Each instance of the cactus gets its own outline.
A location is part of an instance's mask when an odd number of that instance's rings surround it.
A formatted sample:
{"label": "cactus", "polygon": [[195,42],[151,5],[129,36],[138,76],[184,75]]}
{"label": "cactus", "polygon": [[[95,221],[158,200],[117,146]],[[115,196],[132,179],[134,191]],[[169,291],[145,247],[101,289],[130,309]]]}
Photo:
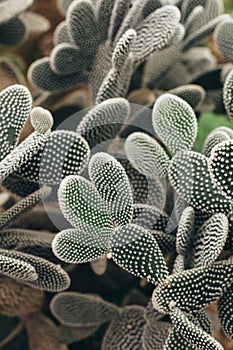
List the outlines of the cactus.
{"label": "cactus", "polygon": [[[57,29],[54,40],[57,45],[54,49],[49,59],[44,58],[35,62],[30,68],[28,75],[31,82],[42,90],[55,91],[75,88],[88,81],[91,87],[93,98],[98,104],[108,98],[123,96],[127,93],[132,76],[138,63],[144,61],[154,50],[160,50],[169,42],[173,35],[180,18],[179,10],[175,6],[153,7],[149,10],[150,6],[144,8],[145,19],[140,24],[141,16],[135,16],[137,4],[128,10],[129,4],[120,1],[108,3],[104,0],[96,7],[91,1],[84,0],[82,1],[73,1],[67,9],[67,4],[62,3],[58,4],[63,13],[66,12],[66,22]],[[107,67],[101,67],[102,71],[97,72],[99,58],[107,62]],[[97,75],[101,77],[100,82],[96,82]],[[111,55],[113,66],[111,70]],[[67,60],[72,64],[66,65]],[[98,87],[92,86],[97,83]],[[131,29],[126,34],[127,29]],[[163,37],[159,34],[163,32]]]}
{"label": "cactus", "polygon": [[[233,240],[232,195],[232,95],[232,18],[223,11],[223,0],[57,0],[58,18],[51,6],[51,29],[45,36],[38,35],[49,29],[50,23],[36,12],[44,12],[45,1],[41,7],[31,0],[16,2],[5,0],[0,3],[0,31],[2,44],[20,45],[32,33],[25,47],[1,48],[0,137],[0,313],[1,333],[0,348],[15,349],[14,339],[18,334],[19,348],[66,350],[77,346],[83,349],[121,350],[205,349],[224,350],[223,332],[232,341],[232,262]],[[203,141],[203,118],[212,111],[225,116],[215,115],[216,126],[206,125],[210,131]],[[19,321],[10,334],[6,335],[7,324],[11,317]],[[220,124],[228,117],[228,127]],[[24,76],[28,67],[28,81]],[[68,118],[72,114],[72,127]],[[27,333],[27,345],[23,342]]]}
{"label": "cactus", "polygon": [[[131,223],[133,212],[133,207],[132,194],[127,176],[121,164],[112,157],[104,153],[98,153],[91,158],[89,165],[89,172],[92,183],[81,177],[73,176],[68,177],[61,183],[58,196],[61,210],[66,218],[75,228],[62,231],[56,236],[53,242],[53,250],[56,256],[67,262],[80,263],[94,260],[105,254],[110,257],[120,266],[135,275],[140,277],[144,277],[149,281],[155,283],[167,275],[167,270],[161,253],[155,238],[148,232],[144,229]],[[100,173],[105,175],[105,181],[98,177]],[[140,258],[140,254],[144,254],[144,258]],[[129,253],[130,258],[126,257]]]}

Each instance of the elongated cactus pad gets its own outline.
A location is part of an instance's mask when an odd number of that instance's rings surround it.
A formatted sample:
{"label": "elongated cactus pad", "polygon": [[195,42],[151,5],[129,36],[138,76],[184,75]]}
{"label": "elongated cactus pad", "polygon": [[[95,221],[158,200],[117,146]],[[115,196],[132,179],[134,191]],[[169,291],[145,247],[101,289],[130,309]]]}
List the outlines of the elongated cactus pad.
{"label": "elongated cactus pad", "polygon": [[[174,304],[184,312],[198,311],[209,305],[220,298],[223,293],[231,284],[231,277],[233,269],[232,263],[227,261],[216,262],[210,266],[183,271],[182,273],[169,276],[162,284],[155,289],[152,299],[154,307],[159,311],[165,313],[170,312],[172,304]],[[205,293],[201,292],[204,287]]]}
{"label": "elongated cactus pad", "polygon": [[163,256],[155,239],[148,231],[136,225],[131,224],[126,226],[121,227],[115,230],[111,242],[111,252],[112,258],[120,267],[139,277],[144,278],[149,282],[156,284],[166,278],[168,273],[166,265]]}
{"label": "elongated cactus pad", "polygon": [[166,146],[174,153],[178,151],[185,150],[190,150],[194,144],[197,134],[197,123],[195,114],[192,108],[187,102],[180,98],[176,96],[168,94],[164,94],[155,103],[153,110],[152,120],[154,129],[157,135]]}
{"label": "elongated cactus pad", "polygon": [[46,57],[33,62],[28,71],[28,78],[31,83],[39,89],[46,91],[57,92],[71,89],[80,87],[86,79],[86,76],[84,72],[80,73],[71,74],[64,76],[59,75],[53,72],[50,66],[50,59]]}
{"label": "elongated cactus pad", "polygon": [[109,234],[113,231],[113,226],[105,203],[92,183],[81,177],[77,176],[69,176],[64,179],[61,184],[59,190],[58,195],[60,207],[66,219],[74,226],[85,232],[98,236],[100,234]]}
{"label": "elongated cactus pad", "polygon": [[74,1],[71,5],[68,10],[67,17],[67,27],[70,38],[72,43],[79,47],[83,55],[87,56],[91,56],[96,50],[99,43],[99,33],[95,13],[95,9],[91,2],[87,0],[78,1]]}
{"label": "elongated cactus pad", "polygon": [[180,19],[180,13],[177,7],[171,6],[165,6],[153,12],[143,21],[135,28],[137,35],[135,42],[132,46],[131,52],[132,52],[135,62],[141,62],[153,52],[159,50],[163,48],[167,45],[174,34]]}
{"label": "elongated cactus pad", "polygon": [[72,131],[66,130],[56,130],[49,135],[43,147],[41,147],[38,151],[27,163],[24,167],[17,172],[18,175],[30,181],[37,182],[48,185],[54,185],[59,184],[66,176],[74,174],[79,174],[85,167],[89,159],[89,155],[90,151],[87,143],[83,138]]}
{"label": "elongated cactus pad", "polygon": [[216,130],[218,131],[214,131],[208,135],[203,146],[202,152],[206,157],[210,157],[211,153],[213,148],[220,143],[221,143],[230,139],[230,135],[225,132],[220,130],[221,131]]}
{"label": "elongated cactus pad", "polygon": [[22,168],[28,164],[33,157],[35,155],[43,148],[48,138],[49,133],[43,134],[39,133],[35,131],[35,132],[31,134],[22,142],[7,155],[0,163],[0,181],[4,180],[9,176],[18,171],[20,172]]}
{"label": "elongated cactus pad", "polygon": [[129,180],[125,171],[122,165],[113,157],[107,154],[102,152],[94,155],[91,159],[89,163],[89,174],[90,178],[94,184],[102,198],[105,202],[109,212],[112,219],[116,225],[125,225],[131,222],[133,211],[133,197]]}
{"label": "elongated cactus pad", "polygon": [[99,258],[108,253],[109,249],[109,238],[105,237],[88,234],[81,232],[76,229],[68,229],[58,233],[55,237],[52,244],[53,253],[61,260],[67,263],[72,263],[76,264],[89,262],[94,261]]}
{"label": "elongated cactus pad", "polygon": [[193,208],[191,207],[187,207],[183,212],[180,219],[176,238],[176,249],[178,253],[184,256],[187,252],[189,247],[190,241],[193,235],[195,226],[194,225],[195,216],[195,212]]}
{"label": "elongated cactus pad", "polygon": [[119,349],[119,345],[122,350],[140,350],[142,347],[142,337],[144,322],[143,314],[145,310],[140,306],[126,306],[122,311],[116,320],[111,323],[103,339],[102,346],[102,350],[115,350]]}
{"label": "elongated cactus pad", "polygon": [[26,212],[35,206],[38,202],[47,197],[51,193],[51,189],[48,187],[44,187],[28,196],[17,203],[1,215],[0,216],[0,229],[4,229],[8,227],[18,218]]}
{"label": "elongated cactus pad", "polygon": [[53,125],[53,118],[51,113],[47,110],[41,107],[36,107],[31,110],[30,117],[31,123],[34,129],[39,133],[44,134],[51,131],[51,129]]}
{"label": "elongated cactus pad", "polygon": [[228,116],[231,121],[233,120],[233,109],[232,105],[233,99],[233,69],[232,69],[229,74],[228,74],[224,84],[223,93],[223,99],[226,110]]}
{"label": "elongated cactus pad", "polygon": [[127,139],[125,145],[125,149],[127,157],[131,163],[135,168],[137,170],[144,175],[150,178],[159,177],[165,177],[167,174],[170,160],[169,157],[159,143],[151,137],[141,132],[137,132],[130,135]]}
{"label": "elongated cactus pad", "polygon": [[119,311],[118,307],[104,300],[100,297],[96,295],[92,295],[79,293],[75,292],[63,292],[55,296],[50,304],[50,309],[54,316],[62,325],[75,327],[80,326],[93,326],[100,325],[106,323],[115,318],[119,317]]}
{"label": "elongated cactus pad", "polygon": [[216,28],[214,35],[215,42],[219,50],[226,60],[230,62],[233,62],[233,58],[232,41],[231,41],[233,30],[233,21],[229,19],[229,21],[223,22],[219,24]]}
{"label": "elongated cactus pad", "polygon": [[232,199],[233,195],[233,186],[232,182],[233,176],[233,170],[232,166],[231,159],[233,152],[233,140],[227,140],[215,146],[212,151],[210,157],[209,163],[211,172],[215,183],[228,197]]}
{"label": "elongated cactus pad", "polygon": [[233,307],[232,291],[233,289],[231,285],[224,293],[219,300],[218,305],[218,313],[220,321],[224,331],[229,338],[233,340],[233,335],[232,314],[232,305]]}
{"label": "elongated cactus pad", "polygon": [[223,350],[223,348],[219,342],[218,342],[211,336],[193,323],[188,318],[183,312],[176,308],[172,310],[171,315],[171,319],[173,323],[176,330],[177,331],[189,342],[193,345],[198,347],[201,350]]}
{"label": "elongated cactus pad", "polygon": [[70,279],[67,273],[62,269],[60,265],[56,265],[42,258],[34,256],[33,255],[11,250],[0,249],[0,254],[7,258],[12,258],[28,264],[30,266],[34,267],[37,275],[31,280],[23,280],[22,282],[36,288],[43,290],[52,292],[56,292],[64,290],[68,288],[70,284]]}
{"label": "elongated cactus pad", "polygon": [[226,242],[228,234],[229,228],[228,218],[222,213],[218,213],[210,217],[210,219],[205,222],[199,229],[195,234],[194,242],[193,243],[194,247],[193,256],[193,263],[194,267],[199,267],[206,266],[210,264],[216,260],[222,251]]}
{"label": "elongated cactus pad", "polygon": [[0,274],[10,277],[14,279],[23,281],[24,282],[37,280],[38,276],[35,269],[32,265],[27,262],[20,260],[10,256],[6,256],[3,254],[7,252],[8,251],[2,250],[0,252]]}
{"label": "elongated cactus pad", "polygon": [[79,124],[77,128],[77,133],[86,139],[91,149],[92,148],[104,141],[114,139],[125,121],[129,115],[130,111],[130,106],[127,100],[122,98],[112,98],[101,103],[93,107],[83,118]]}
{"label": "elongated cactus pad", "polygon": [[208,158],[201,154],[194,152],[183,151],[178,153],[171,161],[168,174],[170,182],[176,191],[191,205],[195,208],[204,212],[214,213],[219,212],[228,213],[231,209],[231,203],[223,193],[216,186],[209,168]]}
{"label": "elongated cactus pad", "polygon": [[21,130],[26,122],[31,110],[32,102],[31,94],[27,88],[21,85],[14,85],[7,88],[1,92],[0,97],[0,121],[1,125],[0,132],[1,143],[0,160],[2,160],[9,152],[13,150],[16,145],[18,141]]}

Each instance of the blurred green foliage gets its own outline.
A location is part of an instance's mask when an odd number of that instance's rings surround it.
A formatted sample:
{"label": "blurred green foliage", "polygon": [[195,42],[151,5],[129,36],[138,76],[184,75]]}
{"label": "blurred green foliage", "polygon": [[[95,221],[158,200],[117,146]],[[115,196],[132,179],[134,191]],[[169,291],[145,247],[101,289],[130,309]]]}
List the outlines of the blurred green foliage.
{"label": "blurred green foliage", "polygon": [[225,6],[226,11],[229,12],[233,12],[233,0],[224,0]]}

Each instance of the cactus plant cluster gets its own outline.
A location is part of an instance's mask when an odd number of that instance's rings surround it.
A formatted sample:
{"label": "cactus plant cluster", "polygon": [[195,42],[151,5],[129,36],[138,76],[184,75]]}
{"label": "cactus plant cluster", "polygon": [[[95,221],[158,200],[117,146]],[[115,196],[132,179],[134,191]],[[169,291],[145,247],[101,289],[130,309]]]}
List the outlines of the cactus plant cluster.
{"label": "cactus plant cluster", "polygon": [[[0,69],[4,82],[0,90],[0,348],[32,350],[100,349],[105,350],[233,350],[233,167],[232,163],[233,151],[233,19],[225,13],[223,0],[57,0],[53,11],[59,19],[46,36],[42,32],[51,26],[36,12],[36,2],[4,0],[0,2]],[[229,126],[219,125],[204,138],[201,152],[197,151],[201,120],[206,111],[224,114]],[[43,22],[38,48],[50,37],[53,46],[46,58],[43,50],[31,59],[22,53],[36,43],[29,36],[30,29],[35,32]],[[11,332],[5,331],[5,324],[14,320]],[[7,45],[12,45],[16,53],[9,55]],[[68,116],[69,107],[75,107],[75,113]]]}

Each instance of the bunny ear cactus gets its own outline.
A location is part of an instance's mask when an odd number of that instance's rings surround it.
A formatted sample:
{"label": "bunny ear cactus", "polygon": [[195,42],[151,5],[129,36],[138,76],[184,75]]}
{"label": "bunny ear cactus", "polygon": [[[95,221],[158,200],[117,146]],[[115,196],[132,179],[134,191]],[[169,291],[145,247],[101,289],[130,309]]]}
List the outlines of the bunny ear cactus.
{"label": "bunny ear cactus", "polygon": [[215,44],[216,42],[217,47],[221,53],[228,62],[233,62],[232,40],[233,26],[233,22],[231,18],[228,19],[228,20],[221,23],[216,27],[214,34]]}
{"label": "bunny ear cactus", "polygon": [[66,344],[73,343],[86,338],[92,335],[104,324],[111,321],[119,316],[119,309],[114,305],[105,301],[97,295],[91,295],[74,292],[58,293],[52,300],[50,304],[50,309],[53,315],[60,323],[60,340]]}
{"label": "bunny ear cactus", "polygon": [[[152,299],[155,309],[163,313],[170,313],[173,304],[183,311],[186,312],[193,312],[198,311],[209,305],[220,298],[223,293],[231,284],[232,265],[231,261],[225,261],[221,262],[216,262],[209,266],[187,270],[180,273],[169,276],[162,284],[155,289]],[[203,295],[202,288],[206,291]]]}
{"label": "bunny ear cactus", "polygon": [[195,348],[197,347],[202,350],[208,349],[209,350],[223,350],[223,348],[220,343],[216,341],[213,337],[203,330],[188,318],[182,311],[177,308],[174,308],[171,313],[171,319],[174,325],[176,333],[177,333],[182,337]]}
{"label": "bunny ear cactus", "polygon": [[104,300],[98,296],[85,294],[74,292],[63,292],[65,293],[60,293],[55,296],[50,304],[50,308],[53,315],[61,324],[70,327],[89,326],[87,327],[96,326],[100,326],[100,325],[108,322],[113,319],[118,317],[119,313],[118,307]]}
{"label": "bunny ear cactus", "polygon": [[130,135],[127,139],[125,145],[125,149],[127,157],[136,170],[142,173],[142,174],[151,178],[158,177],[165,177],[168,171],[170,159],[165,151],[157,141],[146,134],[141,132],[137,132]]}
{"label": "bunny ear cactus", "polygon": [[214,262],[218,257],[222,251],[225,245],[227,238],[229,229],[229,225],[227,216],[222,213],[218,213],[214,215],[202,225],[196,233],[194,239],[193,244],[194,248],[192,253],[193,257],[192,258],[194,267],[199,267],[206,266]]}
{"label": "bunny ear cactus", "polygon": [[108,35],[108,30],[110,23],[112,12],[115,4],[115,0],[102,0],[97,3],[97,20],[98,26],[100,33],[100,39],[101,41],[105,41],[107,39]]}
{"label": "bunny ear cactus", "polygon": [[0,253],[0,258],[1,264],[0,271],[3,275],[14,278],[14,279],[23,281],[24,282],[36,280],[38,276],[37,276],[35,268],[31,265],[24,261],[18,260],[10,256],[9,257],[4,255],[4,249],[1,255]]}
{"label": "bunny ear cactus", "polygon": [[106,332],[103,340],[101,350],[117,350],[120,345],[122,349],[126,350],[138,350],[142,349],[142,338],[144,322],[144,308],[139,306],[127,306],[121,312],[116,320],[113,320],[110,326]]}
{"label": "bunny ear cactus", "polygon": [[120,98],[114,98],[105,101],[93,107],[83,118],[79,124],[76,131],[80,135],[87,141],[91,149],[101,143],[105,141],[114,139],[122,126],[123,123],[126,122],[128,117],[130,113],[130,107],[129,103],[126,99]]}
{"label": "bunny ear cactus", "polygon": [[206,157],[210,157],[212,150],[215,146],[222,142],[226,141],[230,139],[230,135],[224,131],[220,130],[214,130],[214,131],[210,133],[207,137],[203,146],[202,152]]}
{"label": "bunny ear cactus", "polygon": [[110,235],[113,229],[113,225],[110,218],[104,201],[93,184],[84,178],[75,176],[69,176],[64,179],[60,186],[58,195],[60,206],[64,216],[72,225],[80,230],[83,230],[89,234],[99,235],[100,233],[107,236]]}
{"label": "bunny ear cactus", "polygon": [[[61,183],[58,196],[61,209],[64,215],[76,229],[70,229],[60,232],[55,238],[53,242],[53,250],[56,256],[63,260],[79,263],[94,260],[100,257],[104,254],[111,258],[120,266],[136,276],[146,278],[153,283],[167,275],[167,270],[166,265],[155,238],[150,233],[136,225],[131,224],[133,212],[133,203],[131,191],[127,176],[121,164],[108,154],[98,153],[91,160],[89,166],[90,177],[94,184],[81,177],[75,176],[71,176],[67,178]],[[105,176],[99,177],[100,174],[105,174]]]}
{"label": "bunny ear cactus", "polygon": [[[151,53],[155,51],[160,50],[168,44],[175,32],[178,24],[180,20],[180,12],[175,6],[169,5],[158,9],[150,14],[150,15],[135,28],[137,35],[137,37],[131,51],[132,52],[135,63],[143,62]],[[161,32],[163,34],[161,37]]]}
{"label": "bunny ear cactus", "polygon": [[189,104],[193,109],[193,110],[197,110],[204,100],[206,96],[206,92],[205,91],[201,86],[193,84],[189,84],[187,85],[183,85],[169,91],[169,94],[173,94],[181,98]]}
{"label": "bunny ear cactus", "polygon": [[[111,253],[113,261],[117,263],[121,267],[138,277],[146,278],[148,282],[155,284],[159,281],[163,280],[167,275],[168,271],[162,254],[155,238],[148,232],[144,229],[132,224],[115,229],[111,242]],[[143,251],[144,258],[141,257]]]}
{"label": "bunny ear cactus", "polygon": [[53,72],[51,68],[49,58],[45,57],[33,62],[28,71],[28,78],[33,85],[42,90],[46,91],[55,92],[67,90],[80,87],[86,79],[86,73],[84,72],[66,75],[59,75]]}
{"label": "bunny ear cactus", "polygon": [[182,22],[185,22],[190,15],[193,11],[196,8],[194,7],[200,6],[205,7],[207,0],[183,0],[181,9],[182,15]]}
{"label": "bunny ear cactus", "polygon": [[39,189],[39,185],[35,183],[31,182],[28,181],[18,176],[11,174],[13,175],[8,176],[2,183],[2,186],[13,194],[14,194],[21,197],[25,197],[31,194]]}
{"label": "bunny ear cactus", "polygon": [[32,208],[40,201],[44,199],[50,195],[51,191],[52,190],[48,187],[43,187],[39,190],[34,192],[30,195],[18,202],[16,204],[6,211],[1,215],[0,216],[0,229],[5,229],[9,227],[12,223],[12,221],[14,221],[26,212]]}
{"label": "bunny ear cactus", "polygon": [[180,219],[176,237],[176,249],[178,253],[186,259],[188,258],[188,267],[203,267],[211,264],[216,260],[222,251],[227,239],[229,230],[229,225],[227,216],[222,213],[218,213],[206,218],[199,222],[198,213],[191,207],[187,207],[183,212]]}
{"label": "bunny ear cactus", "polygon": [[187,254],[188,249],[190,245],[190,239],[193,235],[194,231],[195,217],[195,212],[193,208],[191,207],[187,207],[183,212],[180,218],[176,238],[176,248],[177,252],[183,256]]}
{"label": "bunny ear cactus", "polygon": [[[0,132],[2,143],[0,154],[0,183],[12,194],[1,194],[0,239],[0,313],[21,318],[28,334],[30,349],[67,350],[68,345],[93,336],[102,350],[166,350],[224,350],[214,338],[209,320],[203,310],[213,303],[217,306],[220,323],[227,336],[233,339],[232,322],[232,241],[233,228],[232,209],[232,159],[233,131],[225,127],[217,128],[207,136],[201,153],[195,152],[198,128],[198,116],[208,108],[218,110],[225,107],[229,119],[233,119],[232,104],[232,66],[220,68],[210,47],[197,46],[215,29],[214,40],[225,58],[232,62],[229,34],[232,30],[232,19],[227,15],[222,15],[222,0],[57,0],[57,8],[65,18],[56,29],[53,38],[54,47],[50,55],[34,62],[29,69],[28,78],[35,87],[47,92],[34,101],[35,107],[41,99],[44,106],[60,98],[53,93],[61,92],[62,98],[58,105],[72,101],[78,109],[80,100],[75,100],[75,94],[63,95],[65,91],[82,87],[81,106],[89,102],[89,97],[95,105],[82,118],[75,131],[65,130],[52,131],[53,117],[49,111],[40,107],[32,108],[32,98],[28,89],[19,85],[12,86],[0,92]],[[14,6],[12,0],[0,2],[0,31],[3,42],[13,43],[21,40],[32,24],[33,14],[22,15],[34,1],[26,0]],[[116,302],[119,307],[95,295],[76,293],[74,283],[71,292],[63,293],[70,285],[67,269],[75,276],[78,271],[94,278],[94,290]],[[59,325],[55,324],[39,311],[48,307],[46,292],[63,292],[54,296],[50,305],[51,314]],[[129,101],[151,107],[145,117],[142,107],[136,115],[125,97],[130,89]],[[30,122],[34,132],[22,142],[26,122]],[[62,220],[62,230],[57,234],[56,221],[52,222],[53,215]],[[155,289],[150,303],[145,309],[151,289],[153,284]],[[37,203],[46,198],[48,202],[45,210]],[[99,341],[105,327],[106,331],[101,347]],[[82,281],[79,290],[85,290],[86,282]],[[91,284],[88,277],[88,291],[93,290]],[[64,262],[63,267],[57,264],[59,259]],[[12,193],[25,198],[18,200]],[[224,107],[221,95],[223,83]],[[93,348],[88,339],[87,348]],[[64,264],[81,265],[69,267]]]}
{"label": "bunny ear cactus", "polygon": [[[176,154],[171,161],[168,173],[169,180],[176,191],[191,205],[195,208],[202,211],[211,213],[218,212],[229,213],[231,210],[231,203],[223,193],[219,190],[214,181],[210,172],[208,159],[203,155],[196,152],[188,151],[183,151]],[[199,196],[201,192],[203,196]]]}
{"label": "bunny ear cactus", "polygon": [[9,152],[13,150],[19,140],[19,136],[22,129],[25,124],[27,119],[30,114],[32,105],[32,100],[31,95],[28,89],[21,85],[14,85],[7,88],[0,93],[0,120],[1,126],[0,130],[1,134],[1,145],[0,160],[2,160]]}
{"label": "bunny ear cactus", "polygon": [[[155,318],[147,318],[146,311],[144,307],[136,305],[126,306],[120,308],[104,300],[97,295],[83,294],[75,292],[64,292],[55,296],[50,304],[50,309],[53,315],[60,323],[61,336],[65,341],[65,343],[72,343],[76,339],[84,339],[90,335],[94,334],[98,329],[102,325],[110,322],[102,342],[101,349],[118,349],[119,341],[123,349],[140,349],[145,345],[145,350],[150,344],[150,342],[155,342],[156,345],[161,343],[161,338],[165,338],[164,334],[168,332],[168,323],[160,322]],[[161,337],[157,333],[154,338],[148,323],[156,322],[154,330],[161,324],[166,328]],[[145,318],[149,322],[145,323]],[[119,333],[122,336],[119,338]],[[70,339],[67,338],[70,334]]]}
{"label": "bunny ear cactus", "polygon": [[[108,98],[119,96],[124,96],[127,92],[135,67],[145,60],[152,52],[161,50],[167,45],[174,34],[180,18],[180,12],[175,6],[165,6],[153,12],[133,30],[131,28],[123,34],[119,39],[112,56],[112,68],[108,73],[99,89],[95,102],[98,103]],[[161,37],[161,31],[163,34]]]}
{"label": "bunny ear cactus", "polygon": [[113,7],[112,14],[110,21],[108,33],[108,38],[113,42],[116,35],[120,27],[122,22],[128,11],[131,5],[131,4],[130,0],[117,0],[119,1],[115,1],[115,3]]}
{"label": "bunny ear cactus", "polygon": [[222,1],[216,0],[207,0],[205,7],[201,10],[199,6],[198,18],[196,15],[195,21],[190,21],[191,23],[186,31],[186,35],[184,39],[183,48],[186,50],[200,41],[213,32],[218,23],[219,23],[229,17],[226,15],[221,16],[223,11],[223,6]]}
{"label": "bunny ear cactus", "polygon": [[45,110],[41,108],[35,108],[31,110],[30,118],[32,124],[35,128],[35,131],[31,134],[23,141],[16,147],[12,147],[12,151],[5,156],[0,163],[0,180],[2,181],[24,166],[44,145],[49,136],[53,122],[50,112]]}
{"label": "bunny ear cactus", "polygon": [[[53,292],[57,291],[61,291],[69,287],[70,281],[68,274],[60,267],[42,258],[16,251],[3,249],[0,249],[0,254],[3,261],[12,261],[12,271],[7,268],[7,275],[21,281],[26,284],[39,289]],[[27,271],[21,273],[20,271],[20,265],[25,266]],[[6,262],[3,266],[3,274],[6,267]],[[19,264],[19,269],[14,267]]]}
{"label": "bunny ear cactus", "polygon": [[120,39],[115,48],[112,55],[112,68],[104,79],[98,91],[95,102],[97,104],[102,102],[109,98],[113,98],[119,96],[124,96],[128,90],[131,78],[133,71],[132,60],[130,56],[130,51],[132,47],[134,41],[136,40],[137,34],[134,29],[129,29]]}
{"label": "bunny ear cactus", "polygon": [[7,247],[15,245],[20,245],[22,249],[22,247],[26,246],[26,247],[30,246],[41,245],[45,247],[49,247],[51,246],[51,242],[54,236],[54,235],[49,233],[43,232],[24,229],[19,229],[11,228],[13,229],[9,229],[1,230],[0,241],[0,246],[4,248],[5,247]]}
{"label": "bunny ear cactus", "polygon": [[[210,80],[205,74],[210,71],[210,67],[215,70],[216,64],[216,59],[209,49],[201,47],[201,42],[211,34],[218,25],[231,20],[230,15],[222,15],[223,9],[223,2],[220,0],[213,0],[204,1],[181,1],[174,4],[180,8],[181,14],[181,22],[183,23],[178,25],[176,31],[166,48],[151,55],[146,63],[143,73],[143,86],[155,89],[166,91],[177,88],[182,85],[194,84],[199,84],[206,88],[209,101],[216,102],[216,98],[210,90],[213,89],[213,83],[206,85]],[[219,92],[220,94],[221,84],[219,84]],[[216,105],[213,108],[221,107]],[[200,104],[197,108],[201,108]],[[169,1],[168,3],[174,3]],[[219,100],[221,104],[221,98]]]}
{"label": "bunny ear cactus", "polygon": [[226,335],[232,340],[233,339],[233,335],[232,316],[232,307],[233,303],[232,296],[232,286],[230,286],[224,293],[219,300],[218,305],[218,314],[220,321],[222,327]]}
{"label": "bunny ear cactus", "polygon": [[99,35],[98,25],[97,23],[95,9],[91,1],[84,0],[82,1],[74,1],[71,5],[68,10],[67,17],[67,27],[70,39],[73,44],[79,47],[84,56],[93,56],[98,46],[100,40]]}
{"label": "bunny ear cactus", "polygon": [[233,140],[227,140],[215,146],[212,151],[210,157],[210,161],[209,161],[211,173],[216,184],[227,197],[231,199],[233,190],[232,185],[232,167],[230,159],[231,159],[233,150]]}
{"label": "bunny ear cactus", "polygon": [[131,222],[133,213],[133,198],[130,184],[127,176],[124,169],[120,163],[111,156],[105,153],[98,153],[91,158],[89,165],[89,175],[91,180],[94,184],[97,190],[104,201],[107,204],[108,210],[113,221],[117,225],[125,225]]}
{"label": "bunny ear cactus", "polygon": [[[56,46],[60,44],[65,44],[60,47],[63,48],[61,49],[66,48],[65,42],[66,43],[70,44],[70,38],[69,38],[67,26],[65,21],[62,21],[56,28],[54,31],[53,42],[55,47],[53,48],[55,49]],[[55,67],[51,60],[51,69],[53,66]],[[70,60],[71,58],[73,63],[73,60],[70,56]],[[70,48],[69,44],[68,47]],[[52,50],[52,52],[51,55],[53,52]],[[70,52],[72,51],[67,51]],[[64,67],[64,64],[63,65]],[[67,70],[67,67],[66,68]]]}
{"label": "bunny ear cactus", "polygon": [[183,150],[190,150],[194,144],[197,134],[197,123],[195,114],[193,110],[189,104],[182,99],[178,97],[169,94],[165,94],[158,99],[155,103],[153,109],[152,120],[154,129],[158,136],[166,146],[170,149],[172,153]]}
{"label": "bunny ear cactus", "polygon": [[57,8],[61,14],[62,15],[66,16],[65,15],[70,5],[73,1],[74,0],[57,0]]}
{"label": "bunny ear cactus", "polygon": [[39,133],[44,134],[48,133],[52,128],[53,124],[53,118],[50,112],[47,110],[41,107],[36,107],[31,110],[30,119],[33,129]]}
{"label": "bunny ear cactus", "polygon": [[[157,135],[173,154],[178,151],[192,148],[197,135],[197,123],[195,113],[189,104],[179,97],[169,94],[165,94],[157,99],[153,108],[152,119],[154,129]],[[137,132],[132,134],[127,138],[125,146],[126,154],[128,158],[134,167],[148,177],[167,176],[170,165],[170,158],[158,142],[146,134]],[[182,128],[180,127],[180,123],[182,123]],[[148,154],[148,158],[144,156]]]}
{"label": "bunny ear cactus", "polygon": [[76,0],[71,3],[67,10],[67,3],[60,3],[59,8],[66,13],[66,21],[58,26],[55,32],[54,41],[56,45],[50,57],[43,58],[33,63],[28,72],[28,79],[39,89],[53,92],[77,88],[88,81],[92,99],[97,104],[108,98],[123,96],[127,93],[133,75],[138,65],[146,59],[152,52],[161,50],[169,44],[177,29],[180,18],[180,13],[177,7],[169,5],[163,6],[153,4],[149,1],[142,5],[138,0],[129,10],[130,2],[126,1],[101,1],[97,5],[87,0]]}
{"label": "bunny ear cactus", "polygon": [[227,114],[230,120],[233,120],[232,99],[233,101],[233,70],[231,70],[229,74],[227,76],[224,84],[223,93],[223,99]]}
{"label": "bunny ear cactus", "polygon": [[[58,45],[54,48],[51,54],[51,68],[55,74],[65,75],[74,74],[78,71],[80,70],[80,66],[86,65],[86,58],[83,54],[81,50],[79,52],[75,47],[74,49],[73,45],[65,42]],[[67,61],[69,61],[69,65],[67,65]]]}
{"label": "bunny ear cactus", "polygon": [[180,49],[181,43],[182,38],[178,37],[176,41],[167,47],[160,51],[155,52],[154,54],[149,56],[145,64],[145,67],[143,72],[142,81],[142,86],[144,87],[153,88],[162,84],[164,77],[171,70],[173,66],[181,55]]}
{"label": "bunny ear cactus", "polygon": [[69,229],[61,231],[59,234],[58,233],[52,243],[53,253],[61,260],[65,262],[70,263],[76,264],[90,262],[94,261],[107,254],[109,249],[109,238],[104,235],[99,237],[94,234],[85,234],[81,232],[76,229]]}
{"label": "bunny ear cactus", "polygon": [[76,133],[68,130],[58,130],[51,133],[44,144],[30,160],[28,160],[27,164],[16,173],[19,176],[33,182],[37,182],[48,185],[52,185],[59,184],[64,177],[73,174],[77,174],[81,172],[88,162],[90,149],[86,141]]}

